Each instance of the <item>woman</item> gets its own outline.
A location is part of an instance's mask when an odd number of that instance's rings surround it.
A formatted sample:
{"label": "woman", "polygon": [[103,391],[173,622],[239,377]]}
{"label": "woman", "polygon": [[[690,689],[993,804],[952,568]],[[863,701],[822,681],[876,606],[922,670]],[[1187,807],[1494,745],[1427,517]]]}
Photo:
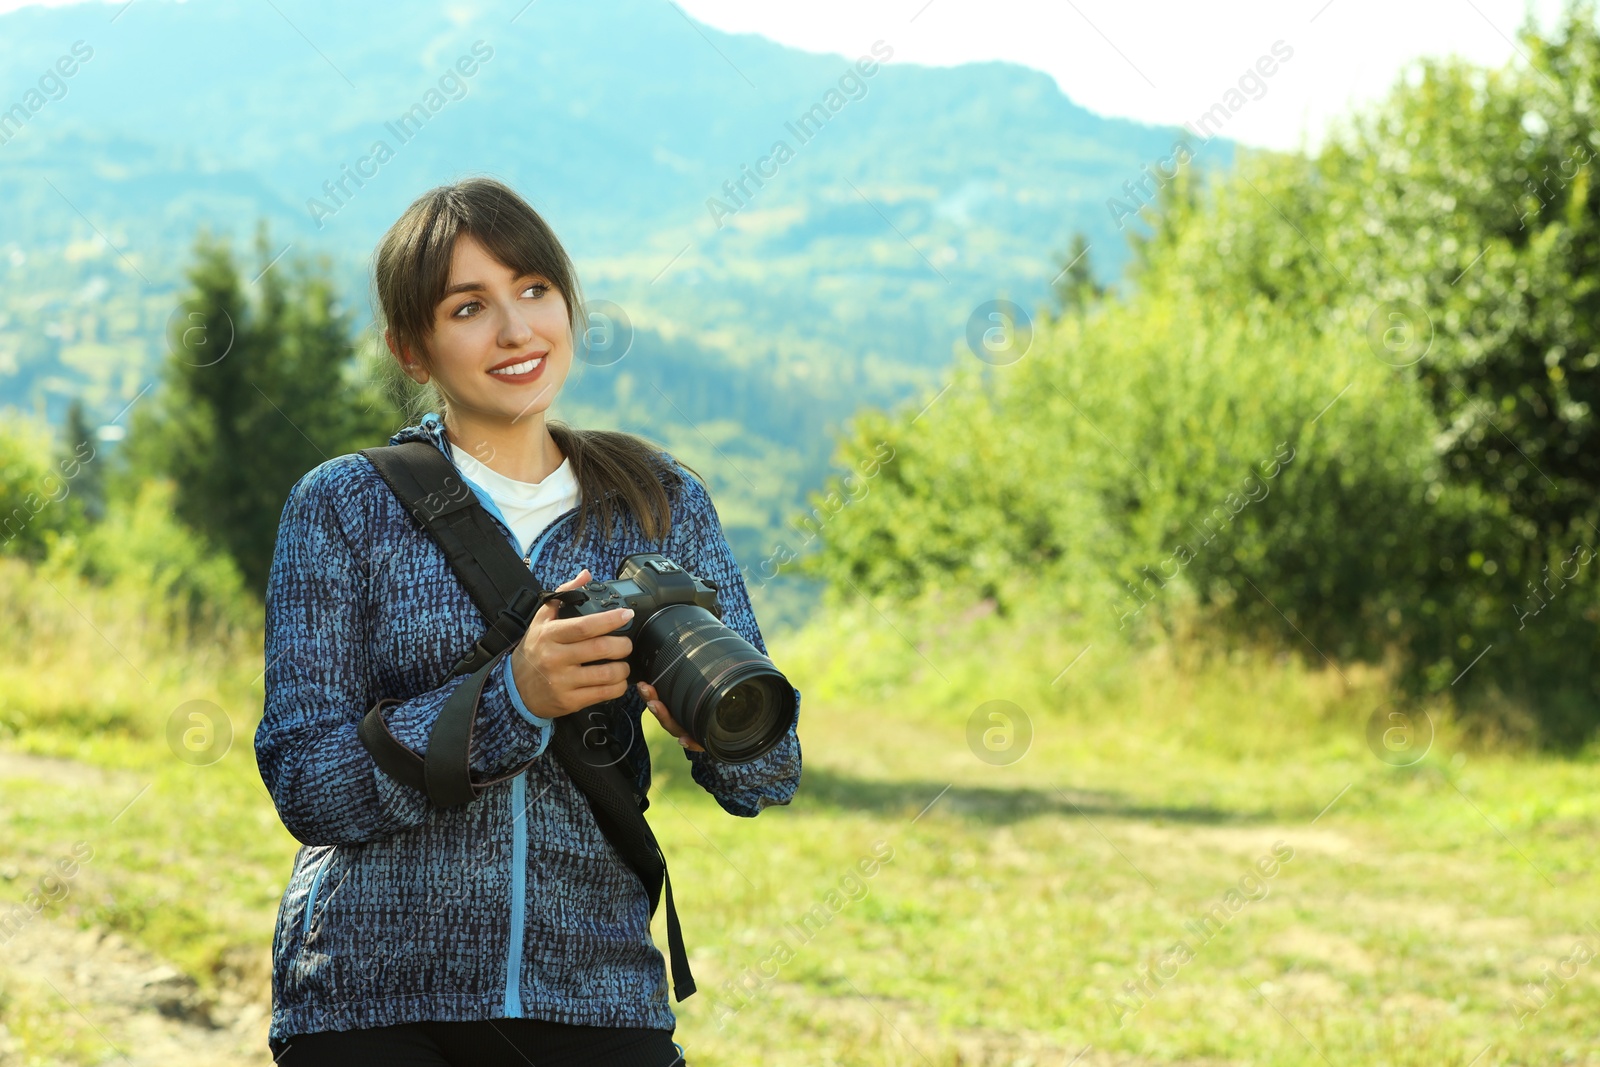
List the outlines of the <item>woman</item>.
{"label": "woman", "polygon": [[[401,743],[423,755],[434,720],[461,678],[442,681],[488,625],[436,546],[361,453],[325,461],[294,485],[283,512],[267,591],[265,709],[256,737],[257,761],[283,823],[302,844],[276,919],[270,1039],[276,1062],[301,1067],[332,1063],[682,1066],[662,955],[649,937],[650,903],[643,884],[600,832],[586,798],[547,750],[556,718],[598,705],[638,729],[644,708],[683,745],[693,779],[732,814],[749,817],[793,797],[801,770],[796,730],[757,762],[721,765],[692,740],[647,684],[629,688],[622,612],[558,620],[556,602],[545,604],[484,685],[474,727],[471,772],[483,793],[465,806],[436,808],[425,792],[384,775],[357,736],[358,720],[385,697],[384,724]],[[375,284],[387,345],[406,376],[435,390],[434,411],[389,441],[427,440],[447,455],[547,590],[613,579],[625,555],[654,550],[716,584],[724,622],[765,653],[743,581],[706,490],[687,467],[638,436],[576,429],[545,419],[570,370],[583,307],[570,260],[544,220],[510,189],[493,179],[476,179],[434,189],[412,203],[375,251]],[[623,762],[643,793],[650,783],[649,752],[638,742]]]}

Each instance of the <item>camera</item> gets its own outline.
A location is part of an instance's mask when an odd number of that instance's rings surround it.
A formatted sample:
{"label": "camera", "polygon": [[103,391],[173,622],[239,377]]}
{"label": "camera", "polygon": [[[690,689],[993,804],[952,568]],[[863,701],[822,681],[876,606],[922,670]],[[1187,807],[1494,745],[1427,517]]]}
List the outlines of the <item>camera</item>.
{"label": "camera", "polygon": [[632,639],[628,683],[644,680],[652,685],[680,725],[718,762],[744,764],[764,756],[782,740],[795,721],[797,711],[794,687],[764,654],[721,621],[715,582],[691,574],[660,553],[638,553],[626,556],[615,581],[592,581],[583,587],[552,594],[563,602],[558,617],[578,617],[625,607],[635,612],[626,625],[610,633]]}

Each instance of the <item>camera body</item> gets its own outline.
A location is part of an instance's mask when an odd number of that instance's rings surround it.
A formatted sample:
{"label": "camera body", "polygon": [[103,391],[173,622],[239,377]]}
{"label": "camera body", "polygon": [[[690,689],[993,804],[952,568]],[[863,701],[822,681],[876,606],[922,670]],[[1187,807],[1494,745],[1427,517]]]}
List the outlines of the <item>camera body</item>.
{"label": "camera body", "polygon": [[[716,584],[691,574],[663,555],[656,553],[639,553],[625,557],[617,579],[609,581],[592,581],[581,588],[565,592],[560,617],[577,617],[630,607],[635,613],[626,625],[611,633],[636,640],[654,613],[671,604],[697,605],[720,620],[721,615]],[[630,674],[630,682],[638,680]]]}
{"label": "camera body", "polygon": [[625,625],[610,633],[631,638],[628,682],[648,681],[680,725],[716,760],[727,763],[746,763],[761,757],[782,741],[798,715],[795,689],[765,654],[721,621],[717,583],[694,575],[660,553],[635,553],[624,558],[617,580],[598,581],[556,594],[562,604],[558,617],[579,617],[627,607],[635,612]]}

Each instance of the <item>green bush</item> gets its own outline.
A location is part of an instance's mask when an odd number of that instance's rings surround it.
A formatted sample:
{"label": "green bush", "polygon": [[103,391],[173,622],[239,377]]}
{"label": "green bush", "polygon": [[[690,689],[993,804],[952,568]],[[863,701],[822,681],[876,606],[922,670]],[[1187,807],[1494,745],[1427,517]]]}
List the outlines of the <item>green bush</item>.
{"label": "green bush", "polygon": [[835,462],[858,468],[889,442],[894,458],[824,526],[823,548],[801,565],[836,588],[912,598],[936,589],[994,598],[1003,612],[1023,601],[1052,600],[1096,631],[1172,631],[1191,609],[1224,610],[1238,623],[1263,632],[1284,630],[1282,611],[1328,656],[1380,656],[1407,632],[1403,616],[1428,593],[1428,543],[1462,523],[1492,523],[1490,510],[1459,491],[1433,493],[1439,473],[1430,411],[1415,381],[1396,377],[1357,347],[1329,336],[1311,338],[1261,305],[1220,314],[1191,294],[1167,293],[1161,301],[1106,305],[1094,315],[1041,322],[1028,355],[1011,367],[959,370],[955,384],[917,421],[875,412],[859,417]]}
{"label": "green bush", "polygon": [[165,620],[167,625],[202,633],[210,626],[245,628],[260,625],[261,603],[247,587],[241,572],[232,559],[174,517],[174,485],[163,478],[138,483],[133,494],[113,497],[102,522],[54,540],[48,559],[49,566],[72,570],[98,583],[140,593],[148,618]]}
{"label": "green bush", "polygon": [[[52,539],[69,531],[82,529],[86,524],[80,500],[73,493],[74,482],[88,467],[78,454],[51,459],[50,431],[43,423],[12,415],[7,428],[0,431],[0,553],[35,560],[45,557]],[[81,454],[93,461],[93,448]]]}

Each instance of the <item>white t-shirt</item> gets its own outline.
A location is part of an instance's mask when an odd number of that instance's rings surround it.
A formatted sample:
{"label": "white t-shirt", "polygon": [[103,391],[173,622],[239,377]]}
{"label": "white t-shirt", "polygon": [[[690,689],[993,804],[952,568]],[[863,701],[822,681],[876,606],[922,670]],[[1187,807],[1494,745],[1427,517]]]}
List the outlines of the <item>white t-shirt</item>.
{"label": "white t-shirt", "polygon": [[514,480],[495,471],[452,442],[452,453],[461,472],[486,491],[499,509],[525,553],[553,519],[580,503],[578,485],[571,469],[570,460],[566,459],[541,482],[535,483]]}

